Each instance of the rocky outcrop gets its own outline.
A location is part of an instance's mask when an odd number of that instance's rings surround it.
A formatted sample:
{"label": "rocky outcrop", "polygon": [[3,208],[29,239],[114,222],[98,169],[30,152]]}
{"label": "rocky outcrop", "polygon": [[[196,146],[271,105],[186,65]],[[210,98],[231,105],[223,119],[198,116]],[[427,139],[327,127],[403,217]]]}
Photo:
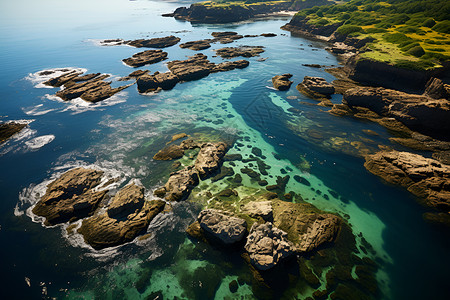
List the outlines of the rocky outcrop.
{"label": "rocky outcrop", "polygon": [[0,123],[0,144],[7,140],[8,139],[15,134],[19,132],[28,125],[25,123],[9,122],[5,122],[7,123]]}
{"label": "rocky outcrop", "polygon": [[99,185],[103,172],[91,169],[80,168],[76,168],[65,173],[60,177],[48,185],[46,192],[32,210],[34,214],[45,218],[45,225],[49,226],[76,220],[86,217],[94,212],[102,200],[106,198],[107,194],[107,190],[99,191],[92,190]]}
{"label": "rocky outcrop", "polygon": [[212,32],[211,35],[215,38],[211,39],[207,39],[187,42],[182,44],[180,44],[180,48],[186,48],[197,51],[199,50],[203,50],[211,47],[211,43],[216,43],[227,44],[239,39],[241,39],[245,36],[240,35],[236,32]]}
{"label": "rocky outcrop", "polygon": [[192,23],[227,23],[247,20],[259,15],[264,14],[282,11],[290,9],[291,3],[289,2],[269,2],[265,3],[253,3],[250,5],[213,5],[202,3],[194,3],[189,8],[185,7],[179,7],[172,13],[164,14],[165,17],[174,17],[178,19],[190,21]]}
{"label": "rocky outcrop", "polygon": [[390,151],[381,151],[375,154],[366,157],[366,161],[364,165],[368,171],[382,178],[392,184],[400,185],[406,188],[420,199],[423,204],[441,213],[447,214],[447,223],[450,219],[450,166],[443,164],[436,160],[430,158],[426,158],[420,155],[407,152],[400,152],[392,150]]}
{"label": "rocky outcrop", "polygon": [[167,52],[165,52],[161,50],[149,50],[141,52],[140,52],[133,55],[132,57],[121,60],[126,64],[133,67],[140,67],[149,64],[153,64],[161,61],[167,59]]}
{"label": "rocky outcrop", "polygon": [[288,80],[294,75],[290,74],[285,74],[281,75],[277,75],[272,78],[273,87],[281,91],[283,91],[288,90],[293,82],[293,81]]}
{"label": "rocky outcrop", "polygon": [[196,169],[192,166],[191,166],[170,174],[170,176],[167,182],[164,187],[165,199],[169,201],[178,201],[185,200],[189,195],[191,191],[194,187],[198,185],[199,181],[199,177]]}
{"label": "rocky outcrop", "polygon": [[240,47],[227,47],[214,50],[216,54],[223,58],[230,58],[242,56],[243,57],[251,57],[258,56],[265,51],[263,46],[242,46]]}
{"label": "rocky outcrop", "polygon": [[249,215],[250,217],[255,218],[261,217],[263,219],[267,221],[272,221],[273,219],[272,201],[251,201],[243,206],[241,210],[244,213]]}
{"label": "rocky outcrop", "polygon": [[432,98],[437,99],[446,99],[448,100],[450,96],[450,86],[446,84],[443,83],[441,79],[435,78],[431,78],[427,83],[425,88],[425,92],[424,94]]}
{"label": "rocky outcrop", "polygon": [[320,77],[315,77],[305,76],[303,81],[296,87],[299,91],[307,96],[311,97],[315,99],[328,98],[335,92],[334,86],[329,83],[324,79]]}
{"label": "rocky outcrop", "polygon": [[137,80],[140,76],[144,75],[149,73],[149,70],[137,70],[132,72],[128,75],[119,79],[119,81]]}
{"label": "rocky outcrop", "polygon": [[253,223],[244,248],[249,253],[250,261],[258,270],[267,270],[272,268],[284,259],[290,256],[294,253],[294,247],[292,243],[287,240],[287,233],[277,228],[272,223],[268,222],[264,224]]}
{"label": "rocky outcrop", "polygon": [[215,172],[220,168],[223,158],[226,153],[228,147],[224,142],[220,142],[215,144],[211,143],[206,143],[202,145],[198,154],[194,165],[201,179],[203,179]]}
{"label": "rocky outcrop", "polygon": [[185,48],[197,51],[199,50],[203,50],[211,47],[211,43],[215,42],[214,41],[213,39],[205,39],[203,40],[192,41],[184,43],[183,43],[178,46],[181,48]]}
{"label": "rocky outcrop", "polygon": [[[102,249],[108,247],[116,246],[131,241],[137,236],[145,231],[153,218],[161,212],[162,212],[165,206],[165,202],[160,200],[152,201],[140,201],[142,205],[140,209],[134,209],[136,205],[124,205],[121,210],[112,210],[108,209],[107,212],[96,215],[84,220],[78,232],[83,235],[85,241],[95,249]],[[131,195],[126,192],[119,191],[118,195],[113,198],[113,202],[124,202],[129,203],[134,201],[123,197],[128,195],[132,197],[136,196],[140,199],[143,195],[139,192],[135,195]]]}
{"label": "rocky outcrop", "polygon": [[277,200],[272,202],[274,225],[288,234],[288,239],[293,242],[297,251],[302,253],[314,251],[327,244],[333,242],[341,226],[341,219],[335,215],[320,212],[311,205],[306,203],[293,203]]}
{"label": "rocky outcrop", "polygon": [[139,186],[133,183],[126,186],[119,191],[112,200],[108,206],[107,211],[109,217],[128,215],[128,214],[137,210],[141,209],[144,203],[144,186]]}
{"label": "rocky outcrop", "polygon": [[177,44],[181,39],[177,37],[171,35],[166,37],[147,39],[130,40],[116,39],[107,39],[100,42],[101,45],[106,46],[129,45],[138,48],[164,48],[172,46]]}
{"label": "rocky outcrop", "polygon": [[281,29],[289,31],[294,34],[317,38],[317,36],[330,37],[336,30],[339,27],[344,23],[341,22],[330,24],[324,26],[316,25],[309,23],[309,19],[303,16],[299,15],[295,15],[290,21],[289,23],[281,27]]}
{"label": "rocky outcrop", "polygon": [[199,223],[201,228],[208,234],[206,235],[223,243],[223,244],[230,245],[241,241],[244,237],[247,231],[247,225],[245,220],[235,217],[231,216],[231,214],[223,211],[211,209],[208,209],[201,211],[197,219]]}
{"label": "rocky outcrop", "polygon": [[81,76],[82,72],[72,71],[44,82],[44,84],[54,87],[59,87],[63,86],[64,88],[56,93],[57,96],[66,101],[75,99],[76,98],[80,98],[86,101],[94,103],[107,99],[131,85],[127,85],[115,88],[111,88],[111,82],[105,82],[104,79],[108,78],[109,75],[97,73]]}
{"label": "rocky outcrop", "polygon": [[162,89],[171,89],[179,82],[197,80],[207,76],[211,73],[228,71],[236,69],[241,69],[246,67],[249,65],[248,61],[242,60],[237,61],[220,63],[218,64],[212,63],[208,60],[206,55],[200,53],[181,61],[177,60],[169,62],[168,65],[170,72],[162,73],[156,72],[152,75],[148,74],[143,75],[138,78],[137,83],[139,92],[143,93],[155,91]]}
{"label": "rocky outcrop", "polygon": [[441,134],[446,135],[450,130],[450,101],[443,99],[435,99],[422,95],[410,94],[389,89],[379,88],[358,87],[353,89],[347,90],[344,95],[344,100],[350,107],[354,106],[365,107],[378,114],[383,116],[392,117],[414,130],[435,136]]}

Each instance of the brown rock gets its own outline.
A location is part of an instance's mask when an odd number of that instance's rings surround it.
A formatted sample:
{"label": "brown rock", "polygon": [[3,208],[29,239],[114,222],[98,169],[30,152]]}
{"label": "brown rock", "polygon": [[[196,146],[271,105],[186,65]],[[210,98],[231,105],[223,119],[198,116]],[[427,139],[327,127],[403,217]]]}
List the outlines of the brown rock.
{"label": "brown rock", "polygon": [[216,54],[222,57],[223,58],[231,58],[240,56],[245,57],[250,57],[259,56],[259,54],[264,52],[265,51],[262,46],[242,46],[240,47],[227,47],[215,50]]}
{"label": "brown rock", "polygon": [[204,39],[206,40],[202,40],[192,41],[180,44],[180,48],[186,48],[197,51],[206,49],[211,47],[211,43],[215,41],[211,39]]}
{"label": "brown rock", "polygon": [[450,97],[448,86],[447,86],[443,83],[441,79],[436,78],[432,78],[427,82],[425,92],[424,94],[432,98],[437,99],[449,99],[449,95]]}
{"label": "brown rock", "polygon": [[198,185],[199,181],[197,170],[192,166],[186,168],[176,172],[172,173],[164,187],[166,191],[166,195],[165,199],[169,201],[180,201],[186,199],[189,195],[191,191],[194,187]]}
{"label": "brown rock", "polygon": [[93,213],[100,202],[106,197],[107,190],[94,192],[93,189],[99,185],[103,172],[91,169],[77,168],[68,171],[49,184],[46,192],[33,209],[33,213],[39,216],[45,217],[45,225],[53,225],[83,218]]}
{"label": "brown rock", "polygon": [[227,146],[224,142],[220,142],[216,144],[210,143],[204,143],[201,147],[194,165],[199,174],[200,178],[204,179],[220,168],[224,156],[227,150]]}
{"label": "brown rock", "polygon": [[168,65],[169,70],[182,81],[187,81],[196,80],[208,76],[211,71],[215,65],[209,62],[206,55],[200,53],[193,56],[186,60],[180,61],[177,60],[169,62]]}
{"label": "brown rock", "polygon": [[92,246],[95,249],[101,249],[118,245],[131,241],[137,236],[146,230],[151,220],[164,209],[165,202],[160,200],[156,200],[152,201],[145,201],[142,208],[128,213],[124,211],[125,215],[122,217],[110,216],[108,212],[93,216],[87,219],[83,220],[81,227],[77,231],[83,235],[85,242]]}
{"label": "brown rock", "polygon": [[272,223],[268,222],[264,224],[254,223],[247,238],[247,241],[244,248],[249,254],[251,263],[259,270],[267,270],[272,268],[284,259],[290,256],[294,253],[294,246],[291,242],[287,240],[287,233],[277,228]]}
{"label": "brown rock", "polygon": [[109,217],[118,217],[124,215],[129,215],[137,210],[141,209],[144,203],[144,187],[133,184],[129,184],[120,190],[114,197],[110,203],[108,207],[107,212]]}
{"label": "brown rock", "polygon": [[231,214],[223,211],[211,209],[208,209],[201,211],[197,219],[202,229],[215,239],[220,241],[225,244],[233,244],[242,240],[246,233],[246,221],[242,219],[231,216]]}
{"label": "brown rock", "polygon": [[366,169],[390,183],[400,185],[408,189],[409,191],[423,200],[425,205],[447,214],[450,210],[450,167],[435,160],[430,158],[426,158],[420,155],[407,152],[400,152],[392,150],[390,151],[381,151],[373,155],[367,155],[365,165]]}
{"label": "brown rock", "polygon": [[273,87],[279,90],[282,91],[288,90],[293,82],[289,80],[292,76],[292,74],[284,74],[282,75],[277,75],[272,78]]}
{"label": "brown rock", "polygon": [[132,57],[121,60],[126,64],[133,67],[138,67],[143,66],[149,64],[153,64],[161,61],[167,59],[167,52],[163,52],[162,50],[149,50],[141,52],[140,52],[133,55]]}
{"label": "brown rock", "polygon": [[163,48],[172,46],[178,43],[181,39],[177,37],[173,36],[168,36],[166,37],[159,38],[145,39],[141,39],[130,41],[125,41],[124,43],[131,46],[138,48],[144,47],[147,48]]}
{"label": "brown rock", "polygon": [[8,122],[6,123],[1,123],[0,126],[0,143],[4,142],[5,141],[12,136],[20,131],[28,125],[26,123]]}
{"label": "brown rock", "polygon": [[298,90],[306,95],[315,99],[319,99],[324,97],[328,97],[335,92],[334,86],[326,82],[326,80],[320,77],[315,77],[305,76],[303,82],[298,85],[297,88]]}

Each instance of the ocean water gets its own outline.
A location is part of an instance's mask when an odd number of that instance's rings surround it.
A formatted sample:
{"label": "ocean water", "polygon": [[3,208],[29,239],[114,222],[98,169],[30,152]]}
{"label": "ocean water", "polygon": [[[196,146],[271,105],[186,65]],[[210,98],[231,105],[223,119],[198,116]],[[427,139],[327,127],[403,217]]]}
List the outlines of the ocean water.
{"label": "ocean water", "polygon": [[[0,147],[0,254],[2,299],[33,299],[52,297],[59,299],[143,299],[160,292],[165,299],[181,298],[188,299],[254,299],[250,284],[241,284],[236,295],[227,288],[231,281],[250,275],[248,268],[238,255],[220,251],[187,238],[185,230],[201,209],[191,202],[175,203],[172,213],[156,217],[148,228],[149,238],[136,240],[125,245],[96,251],[85,244],[80,236],[66,234],[65,225],[45,228],[29,212],[29,207],[39,199],[49,181],[74,166],[94,166],[105,171],[110,178],[121,178],[113,188],[117,188],[131,180],[140,180],[152,198],[152,191],[164,184],[170,171],[171,162],[152,161],[153,155],[176,133],[203,134],[240,139],[228,153],[240,153],[247,158],[255,146],[261,150],[270,169],[263,178],[273,185],[277,176],[291,175],[287,188],[321,209],[345,215],[355,235],[362,235],[374,250],[367,255],[379,264],[377,276],[381,299],[442,299],[449,295],[446,274],[450,264],[448,235],[424,222],[421,216],[425,209],[417,204],[414,197],[399,187],[387,185],[364,169],[360,151],[374,151],[381,144],[403,149],[389,142],[389,132],[375,124],[327,114],[328,108],[312,105],[316,102],[301,95],[294,87],[306,76],[320,76],[330,81],[335,78],[323,70],[305,67],[301,64],[339,65],[337,59],[325,50],[326,45],[290,35],[280,29],[289,19],[274,18],[228,25],[196,25],[159,16],[191,2],[187,1],[64,0],[18,0],[0,2],[0,89],[0,120],[27,120],[29,127]],[[120,61],[142,50],[125,46],[100,47],[98,40],[114,38],[133,39],[177,35],[185,42],[210,37],[211,32],[229,30],[244,34],[277,33],[276,37],[246,38],[225,46],[260,45],[265,47],[264,62],[250,57],[250,66],[246,69],[214,74],[200,80],[179,84],[173,90],[141,96],[134,85],[105,101],[93,105],[77,100],[63,102],[52,96],[59,89],[43,87],[38,72],[47,69],[74,68],[111,74],[114,87],[117,79],[134,71]],[[271,89],[271,76],[291,72],[294,84],[287,93]],[[193,196],[200,195],[205,188],[216,193],[226,187],[222,181],[214,182],[208,179],[193,191]],[[169,60],[182,59],[198,52],[176,46],[164,49],[169,53]],[[237,190],[242,197],[259,186],[243,175],[243,186]],[[211,51],[224,45],[214,44],[203,52],[214,62],[223,61]],[[139,69],[166,71],[165,61]],[[302,175],[312,186],[306,186],[293,180],[293,175]],[[296,295],[301,299],[311,295],[312,290],[302,290]],[[365,128],[378,132],[376,137],[364,135]],[[234,167],[226,162],[237,173],[244,166],[238,162]],[[335,95],[331,100],[337,104],[342,99]]]}

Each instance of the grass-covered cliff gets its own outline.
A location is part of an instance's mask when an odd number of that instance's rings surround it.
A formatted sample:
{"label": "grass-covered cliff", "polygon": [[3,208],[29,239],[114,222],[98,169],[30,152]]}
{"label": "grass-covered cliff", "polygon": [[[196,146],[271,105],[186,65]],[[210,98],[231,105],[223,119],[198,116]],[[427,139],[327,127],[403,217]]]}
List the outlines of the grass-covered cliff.
{"label": "grass-covered cliff", "polygon": [[343,41],[347,37],[352,37],[362,40],[373,40],[361,48],[360,59],[369,59],[408,69],[424,70],[439,67],[445,62],[450,60],[450,2],[445,0],[352,0],[345,3],[328,6],[319,6],[299,11],[290,22],[291,25],[300,27],[315,34],[331,35],[334,40]]}

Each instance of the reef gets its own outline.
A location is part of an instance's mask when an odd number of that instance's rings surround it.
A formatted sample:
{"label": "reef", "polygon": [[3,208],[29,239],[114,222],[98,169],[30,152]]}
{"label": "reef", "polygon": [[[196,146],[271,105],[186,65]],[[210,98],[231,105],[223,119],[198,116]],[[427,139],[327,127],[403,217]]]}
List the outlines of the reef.
{"label": "reef", "polygon": [[66,101],[72,100],[76,98],[80,98],[88,102],[95,103],[109,98],[132,85],[131,84],[114,88],[111,87],[111,82],[103,81],[110,76],[108,74],[94,73],[83,75],[83,72],[71,71],[59,76],[48,80],[43,84],[53,87],[64,87],[60,91],[56,92],[56,96]]}
{"label": "reef", "polygon": [[115,39],[111,39],[103,40],[99,43],[104,46],[129,45],[133,47],[140,48],[164,48],[173,46],[177,44],[181,39],[177,37],[173,36],[166,36],[166,37],[147,39],[129,40]]}
{"label": "reef", "polygon": [[167,59],[167,52],[165,52],[161,50],[149,50],[141,52],[140,52],[133,55],[132,57],[121,60],[126,64],[133,67],[140,67],[149,64],[153,64],[161,61]]}
{"label": "reef", "polygon": [[240,47],[228,47],[222,48],[215,50],[216,54],[223,58],[230,58],[242,56],[243,57],[251,57],[258,56],[265,51],[263,46],[242,46]]}

